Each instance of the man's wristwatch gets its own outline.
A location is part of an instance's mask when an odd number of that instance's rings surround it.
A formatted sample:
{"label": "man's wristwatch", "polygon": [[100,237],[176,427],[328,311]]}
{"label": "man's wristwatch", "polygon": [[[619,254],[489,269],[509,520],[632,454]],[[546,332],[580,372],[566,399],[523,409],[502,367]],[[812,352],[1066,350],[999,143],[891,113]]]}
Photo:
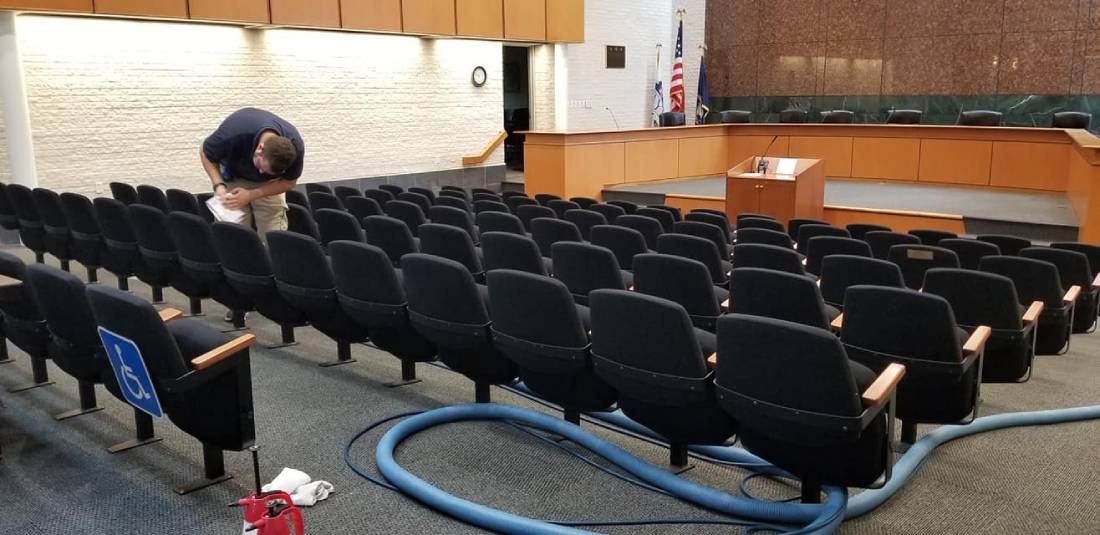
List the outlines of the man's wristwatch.
{"label": "man's wristwatch", "polygon": [[217,187],[219,186],[223,186],[227,188],[228,190],[228,186],[223,182],[219,182],[221,183],[216,183],[214,184],[212,190],[213,188],[214,193],[217,193]]}

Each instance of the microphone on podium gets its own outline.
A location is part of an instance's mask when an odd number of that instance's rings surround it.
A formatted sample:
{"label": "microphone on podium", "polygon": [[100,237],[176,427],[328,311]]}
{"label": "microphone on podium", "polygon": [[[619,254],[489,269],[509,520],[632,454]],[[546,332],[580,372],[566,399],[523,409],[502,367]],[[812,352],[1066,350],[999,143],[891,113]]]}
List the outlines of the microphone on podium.
{"label": "microphone on podium", "polygon": [[606,106],[605,105],[605,110],[607,110],[608,111],[616,126],[616,129],[620,129],[619,123],[618,123],[614,113],[613,112],[610,107]]}
{"label": "microphone on podium", "polygon": [[759,161],[758,160],[757,172],[761,174],[766,174],[769,165],[767,159],[766,161],[766,156],[771,147],[775,142],[778,138],[778,135],[774,135],[772,140],[770,141],[765,150]]}

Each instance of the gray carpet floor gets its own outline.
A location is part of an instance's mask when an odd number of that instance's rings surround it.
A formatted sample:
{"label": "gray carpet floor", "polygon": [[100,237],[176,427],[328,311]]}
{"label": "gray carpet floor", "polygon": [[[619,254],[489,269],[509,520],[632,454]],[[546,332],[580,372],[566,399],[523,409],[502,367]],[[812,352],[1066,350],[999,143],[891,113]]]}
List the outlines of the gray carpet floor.
{"label": "gray carpet floor", "polygon": [[[253,481],[248,453],[226,453],[227,469],[236,479],[187,496],[177,496],[171,489],[202,475],[200,444],[161,419],[155,425],[162,442],[118,455],[108,455],[104,448],[132,436],[132,412],[100,387],[96,389],[103,411],[58,423],[50,415],[76,406],[75,382],[50,363],[52,386],[12,395],[6,389],[30,381],[29,359],[13,348],[16,363],[0,366],[0,440],[5,458],[0,463],[0,487],[4,492],[0,533],[68,534],[73,533],[236,533],[240,528],[240,512],[225,505],[249,493]],[[342,456],[346,442],[369,423],[394,414],[472,402],[473,383],[451,372],[427,365],[417,366],[422,383],[394,389],[383,385],[400,377],[399,361],[366,345],[352,348],[356,363],[329,369],[316,366],[335,357],[335,344],[310,328],[298,329],[299,346],[274,350],[261,347],[278,341],[278,326],[252,313],[248,322],[259,341],[251,350],[258,442],[262,447],[262,471],[269,480],[284,466],[298,468],[337,487],[330,499],[304,511],[308,533],[475,533],[479,530],[436,513],[404,497],[366,482],[345,466]],[[1046,427],[1005,430],[966,438],[940,447],[903,490],[876,512],[843,525],[841,533],[1100,533],[1100,509],[1093,494],[1100,477],[1100,423],[1087,422]],[[398,459],[414,473],[446,490],[470,500],[533,517],[551,519],[717,518],[699,508],[626,484],[584,464],[556,448],[504,424],[470,423],[441,426],[416,436],[399,448]],[[1026,385],[984,385],[982,414],[1088,405],[1099,403],[1100,343],[1096,335],[1077,335],[1069,355],[1039,358],[1033,380]],[[735,493],[743,471],[698,461],[685,477]],[[667,450],[585,424],[587,428],[657,465],[666,463]],[[593,528],[606,533],[730,533],[735,527],[686,526]],[[385,427],[366,436],[350,453],[357,463],[373,471],[373,450]],[[758,480],[750,484],[754,492],[777,499],[798,493],[787,485]],[[496,402],[546,410],[496,387],[491,394]],[[222,329],[222,307],[207,301],[205,321]],[[165,291],[170,305],[186,309],[184,297],[172,290]],[[148,287],[132,282],[133,292],[148,298]]]}

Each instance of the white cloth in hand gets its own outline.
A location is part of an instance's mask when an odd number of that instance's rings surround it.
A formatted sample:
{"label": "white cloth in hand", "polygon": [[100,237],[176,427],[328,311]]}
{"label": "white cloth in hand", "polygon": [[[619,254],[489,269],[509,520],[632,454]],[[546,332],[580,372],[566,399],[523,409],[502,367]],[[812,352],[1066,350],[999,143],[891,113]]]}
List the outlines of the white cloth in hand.
{"label": "white cloth in hand", "polygon": [[285,467],[271,483],[263,486],[261,490],[264,492],[279,490],[290,494],[300,487],[310,482],[311,478],[305,473],[295,469]]}
{"label": "white cloth in hand", "polygon": [[312,506],[318,502],[328,498],[330,494],[334,491],[334,487],[330,482],[319,480],[298,487],[291,495],[293,503],[298,506]]}
{"label": "white cloth in hand", "polygon": [[244,220],[245,215],[244,211],[237,209],[231,209],[225,206],[218,195],[214,195],[206,201],[207,206],[214,217],[216,221],[220,221],[239,224]]}

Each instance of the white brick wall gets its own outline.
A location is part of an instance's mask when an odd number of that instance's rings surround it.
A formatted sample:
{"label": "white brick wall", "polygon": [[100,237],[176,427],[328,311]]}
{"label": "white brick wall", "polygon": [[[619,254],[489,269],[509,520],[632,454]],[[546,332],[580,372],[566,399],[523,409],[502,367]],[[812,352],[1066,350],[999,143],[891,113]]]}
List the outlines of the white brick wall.
{"label": "white brick wall", "polygon": [[[689,115],[694,111],[700,56],[698,45],[704,42],[705,0],[591,0],[585,3],[586,43],[567,45],[568,71],[568,115],[567,126],[569,130],[612,129],[616,127],[611,111],[621,128],[640,128],[649,126],[653,99],[653,87],[658,75],[663,80],[666,112],[670,110],[668,96],[676,34],[676,9],[686,7],[684,45],[686,105]],[[607,45],[621,45],[627,48],[626,69],[606,69],[606,49]],[[660,73],[655,72],[656,46],[662,44]]]}
{"label": "white brick wall", "polygon": [[[11,179],[10,167],[8,163],[8,151],[7,146],[6,131],[4,123],[3,108],[1,104],[0,107],[0,182],[6,183],[10,183]],[[2,97],[0,97],[0,105],[2,102]]]}
{"label": "white brick wall", "polygon": [[[88,194],[104,194],[110,181],[120,180],[202,191],[207,188],[197,154],[202,141],[227,114],[244,105],[267,108],[297,125],[308,147],[302,183],[461,168],[461,156],[478,153],[503,127],[502,54],[501,43],[454,39],[428,40],[413,37],[299,30],[246,30],[228,25],[31,16],[19,16],[17,25],[34,135],[39,182],[42,186]],[[477,64],[485,67],[490,81],[480,89],[470,83],[470,73]],[[503,164],[503,152],[499,149],[484,165]]]}
{"label": "white brick wall", "polygon": [[555,97],[555,45],[540,45],[529,48],[530,92],[531,128],[535,130],[552,130],[556,128]]}

